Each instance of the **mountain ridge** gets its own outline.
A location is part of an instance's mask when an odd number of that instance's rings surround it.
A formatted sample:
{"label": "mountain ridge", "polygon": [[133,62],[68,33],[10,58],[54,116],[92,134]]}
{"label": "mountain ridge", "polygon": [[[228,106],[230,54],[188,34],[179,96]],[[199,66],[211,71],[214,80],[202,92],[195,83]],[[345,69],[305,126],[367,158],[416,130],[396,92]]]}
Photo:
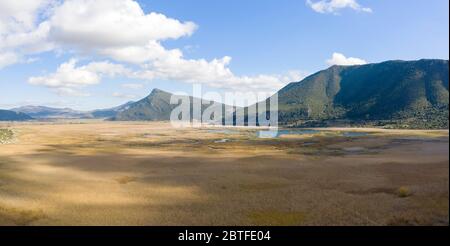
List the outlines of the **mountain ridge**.
{"label": "mountain ridge", "polygon": [[[114,117],[110,120],[119,121],[142,121],[140,120],[149,121],[166,121],[170,120],[171,113],[173,109],[179,106],[179,104],[171,104],[170,101],[171,98],[174,94],[155,88],[148,96],[130,105],[129,109],[120,112]],[[177,98],[182,98],[189,99],[191,109],[192,111],[193,104],[197,103],[202,105],[202,109],[201,112],[204,112],[204,110],[212,105],[220,105],[222,108],[222,118],[227,117],[231,117],[232,112],[235,111],[233,107],[220,103],[214,102],[210,102],[210,104],[201,104],[201,99],[190,96],[182,96],[178,95]],[[190,119],[192,120],[192,113],[191,111]]]}
{"label": "mountain ridge", "polygon": [[75,110],[67,107],[61,108],[50,107],[46,106],[42,106],[28,105],[20,107],[10,109],[9,111],[13,111],[19,113],[27,114],[35,119],[93,119],[101,119],[114,117],[117,113],[126,109],[133,103],[133,100],[128,102],[111,108],[99,109],[88,111]]}
{"label": "mountain ridge", "polygon": [[24,106],[10,109],[10,110],[15,112],[27,114],[36,119],[46,119],[59,118],[70,119],[85,118],[88,116],[86,112],[74,110],[70,108],[64,107],[66,108],[56,108],[52,107],[42,106],[26,105],[28,106]]}
{"label": "mountain ridge", "polygon": [[[352,121],[384,121],[395,120],[399,123],[410,124],[412,128],[418,127],[431,128],[448,128],[448,60],[428,59],[413,61],[403,61],[397,60],[363,65],[347,66],[334,66],[311,75],[299,82],[290,83],[278,92],[280,117],[280,123],[287,125],[302,125],[303,121],[327,121],[345,119]],[[431,119],[434,117],[440,118],[437,120]]]}

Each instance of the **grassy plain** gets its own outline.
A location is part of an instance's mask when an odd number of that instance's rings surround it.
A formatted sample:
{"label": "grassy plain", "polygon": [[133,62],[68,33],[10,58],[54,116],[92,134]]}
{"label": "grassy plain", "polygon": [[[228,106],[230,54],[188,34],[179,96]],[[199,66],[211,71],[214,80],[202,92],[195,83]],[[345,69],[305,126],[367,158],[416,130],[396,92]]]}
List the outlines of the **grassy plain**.
{"label": "grassy plain", "polygon": [[449,131],[357,129],[349,130],[368,132],[368,136],[343,137],[341,133],[350,129],[331,129],[317,134],[284,136],[274,139],[256,138],[256,129],[237,129],[227,130],[204,128],[173,129],[168,122],[110,122],[84,121],[82,122],[28,123],[0,124],[0,128],[14,131],[14,140],[0,145],[0,225],[449,225]]}

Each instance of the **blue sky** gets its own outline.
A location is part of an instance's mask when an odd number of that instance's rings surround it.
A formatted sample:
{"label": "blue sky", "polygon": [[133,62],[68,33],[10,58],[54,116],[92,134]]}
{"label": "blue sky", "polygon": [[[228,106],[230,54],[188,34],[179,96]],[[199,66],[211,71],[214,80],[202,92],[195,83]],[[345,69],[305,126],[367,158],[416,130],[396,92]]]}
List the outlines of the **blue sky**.
{"label": "blue sky", "polygon": [[[235,0],[219,1],[197,0],[140,0],[137,4],[130,0],[103,1],[104,7],[101,1],[92,1],[91,5],[82,6],[86,1],[78,1],[51,3],[51,0],[39,0],[42,4],[33,8],[23,5],[7,6],[11,1],[0,0],[0,7],[9,8],[14,11],[0,11],[0,64],[0,109],[30,104],[62,107],[66,106],[83,110],[115,106],[130,100],[137,100],[149,94],[154,87],[173,92],[182,91],[190,92],[193,80],[202,83],[205,89],[222,91],[239,89],[248,90],[260,87],[266,90],[277,90],[285,84],[334,64],[345,65],[378,62],[395,59],[410,60],[425,58],[448,59],[449,49],[449,8],[447,0],[332,0],[279,0]],[[88,15],[94,19],[109,12],[113,17],[123,4],[131,10],[120,15],[130,15],[129,21],[119,28],[106,21],[100,21],[95,25],[82,25],[83,19],[78,16],[68,16],[66,11],[76,8],[101,9],[105,12],[91,10]],[[147,18],[151,12],[161,13],[164,17]],[[19,34],[28,38],[20,43]],[[22,16],[25,8],[28,19]],[[17,22],[24,25],[17,29]],[[136,56],[129,50],[137,50]],[[156,44],[149,49],[148,43]],[[139,16],[139,7],[144,14]],[[129,33],[131,38],[122,38]],[[116,53],[116,48],[121,50],[120,54]]]}

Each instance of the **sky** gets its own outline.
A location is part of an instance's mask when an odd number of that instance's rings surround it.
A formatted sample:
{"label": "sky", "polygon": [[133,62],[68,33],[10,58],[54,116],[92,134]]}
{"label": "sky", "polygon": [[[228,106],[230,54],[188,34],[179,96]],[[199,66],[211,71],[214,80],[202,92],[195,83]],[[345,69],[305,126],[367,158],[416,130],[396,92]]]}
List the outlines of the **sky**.
{"label": "sky", "polygon": [[275,92],[290,82],[299,81],[306,76],[333,65],[354,65],[392,60],[415,60],[425,58],[449,59],[449,0],[264,0],[138,0],[0,0],[0,110],[27,105],[42,105],[54,107],[69,107],[80,110],[89,110],[116,106],[131,100],[138,100],[147,96],[154,87],[174,93],[185,92],[191,95],[193,83],[201,84],[204,92],[253,91]]}

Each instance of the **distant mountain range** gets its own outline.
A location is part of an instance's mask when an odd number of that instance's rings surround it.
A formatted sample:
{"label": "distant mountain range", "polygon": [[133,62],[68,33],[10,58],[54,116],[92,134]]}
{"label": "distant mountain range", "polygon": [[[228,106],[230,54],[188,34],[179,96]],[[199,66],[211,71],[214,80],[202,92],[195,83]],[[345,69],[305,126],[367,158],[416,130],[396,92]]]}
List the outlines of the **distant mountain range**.
{"label": "distant mountain range", "polygon": [[28,115],[30,117],[24,120],[32,119],[31,118],[39,120],[46,119],[91,119],[95,118],[100,119],[105,119],[115,117],[117,113],[127,109],[133,102],[128,102],[124,104],[116,107],[106,109],[102,109],[90,111],[79,111],[68,108],[55,108],[43,106],[25,106],[11,109],[11,111],[24,115]]}
{"label": "distant mountain range", "polygon": [[0,108],[0,121],[21,121],[30,120],[33,118],[29,116],[29,115],[8,110],[1,110]]}
{"label": "distant mountain range", "polygon": [[68,108],[56,108],[41,106],[22,106],[24,107],[20,107],[11,109],[11,111],[13,111],[26,114],[30,116],[35,119],[55,119],[59,118],[68,119],[85,118],[88,117],[88,113],[80,111],[78,111]]}
{"label": "distant mountain range", "polygon": [[[289,126],[301,126],[364,125],[390,126],[404,128],[448,128],[449,116],[449,60],[442,60],[431,59],[414,61],[390,61],[373,64],[349,66],[334,66],[316,73],[299,82],[291,83],[277,92],[279,103],[279,124]],[[169,120],[171,112],[177,105],[169,104],[172,94],[155,88],[150,95],[136,102],[129,102],[114,108],[85,112],[68,109],[59,109],[44,107],[34,107],[30,106],[13,109],[16,113],[15,117],[9,113],[9,117],[28,119],[32,117],[37,119],[50,118],[102,118],[120,121],[135,121],[140,120],[154,121]],[[220,103],[226,117],[233,116],[234,108]],[[192,106],[192,102],[198,102],[198,98],[189,97]],[[206,109],[209,105],[204,105],[202,111]],[[0,110],[0,121],[3,115]],[[7,119],[4,115],[3,120]]]}

